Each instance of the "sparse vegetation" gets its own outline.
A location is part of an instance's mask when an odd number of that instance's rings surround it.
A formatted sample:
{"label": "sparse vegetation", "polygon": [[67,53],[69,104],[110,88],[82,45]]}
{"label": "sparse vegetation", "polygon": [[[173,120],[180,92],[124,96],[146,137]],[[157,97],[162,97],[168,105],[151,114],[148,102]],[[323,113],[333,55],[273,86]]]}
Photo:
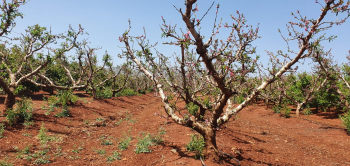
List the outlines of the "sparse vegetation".
{"label": "sparse vegetation", "polygon": [[119,119],[119,121],[114,124],[119,125],[123,122],[123,119]]}
{"label": "sparse vegetation", "polygon": [[33,163],[38,165],[50,163],[51,162],[47,159],[51,158],[48,156],[44,156],[40,158],[37,158]]}
{"label": "sparse vegetation", "polygon": [[[278,30],[287,47],[272,51],[260,52],[265,49],[254,46],[261,37],[259,33],[259,24],[253,21],[251,26],[240,10],[220,20],[222,7],[214,3],[203,11],[196,0],[185,0],[185,6],[173,6],[181,15],[182,24],[174,23],[162,16],[159,36],[167,38],[163,43],[179,49],[173,54],[163,53],[156,43],[150,43],[147,37],[156,35],[146,35],[146,27],[143,34],[133,34],[131,20],[128,29],[119,32],[120,51],[117,56],[126,60],[124,64],[113,66],[112,56],[106,51],[104,55],[98,55],[100,47],[93,48],[87,38],[81,40],[80,36],[87,34],[81,25],[76,29],[70,26],[64,33],[53,34],[51,30],[38,24],[13,32],[17,19],[26,16],[18,9],[27,3],[23,0],[4,0],[0,8],[0,38],[0,90],[3,100],[0,128],[1,156],[8,155],[0,161],[0,165],[36,164],[38,165],[53,162],[59,157],[78,161],[83,154],[83,144],[78,148],[74,141],[81,139],[89,141],[87,149],[96,146],[103,149],[92,150],[109,163],[121,159],[122,152],[132,145],[136,154],[152,152],[150,146],[162,144],[165,132],[164,128],[160,128],[157,134],[142,132],[134,144],[130,131],[119,138],[107,137],[124,131],[131,126],[144,131],[146,127],[165,126],[172,130],[175,124],[187,127],[193,134],[186,149],[194,154],[196,159],[206,156],[212,162],[221,163],[222,155],[229,157],[218,149],[228,152],[229,148],[218,145],[223,142],[221,135],[228,134],[221,130],[240,125],[229,125],[230,119],[243,125],[245,114],[238,114],[243,110],[255,109],[262,104],[280,115],[267,116],[285,122],[303,120],[299,119],[286,120],[281,118],[299,117],[300,111],[310,119],[320,115],[319,110],[328,111],[321,116],[338,117],[346,128],[350,135],[350,63],[346,62],[338,63],[325,43],[335,40],[339,34],[329,35],[334,25],[343,25],[350,17],[350,1],[336,0],[315,1],[320,10],[306,10],[318,12],[313,19],[304,14],[311,14],[297,10],[291,14],[294,20],[287,22],[286,30]],[[261,137],[273,131],[256,132],[256,138],[246,133],[231,131],[228,132],[245,136],[234,141],[251,145],[266,141]],[[143,105],[149,105],[157,102],[159,112],[151,120],[150,112]],[[231,151],[245,161],[252,159],[244,156],[255,151],[244,150],[245,154],[241,153],[234,147]],[[148,165],[167,165],[162,158]],[[288,143],[289,139],[279,135],[275,140]],[[146,101],[151,95],[161,97],[157,100]],[[87,96],[92,95],[80,103],[78,96]],[[277,157],[270,164],[283,164]],[[41,103],[44,99],[44,104],[40,109],[33,104]],[[135,124],[138,120],[151,125]],[[267,151],[253,148],[259,154]],[[246,122],[257,129],[261,126]],[[304,70],[306,61],[311,67]],[[173,153],[181,152],[174,147]],[[120,97],[137,95],[142,97]],[[151,91],[155,93],[140,96]],[[174,131],[166,137],[173,137]],[[342,56],[350,60],[350,55]],[[41,123],[39,133],[35,136]],[[326,121],[331,118],[320,118]],[[297,65],[303,65],[300,70]],[[97,58],[103,56],[102,61]],[[207,18],[213,21],[208,23]],[[80,160],[89,161],[85,158]],[[113,127],[113,131],[108,130]]]}
{"label": "sparse vegetation", "polygon": [[111,141],[112,137],[107,138],[103,137],[104,138],[99,138],[102,140],[101,145],[113,145],[113,142]]}
{"label": "sparse vegetation", "polygon": [[112,155],[113,156],[106,156],[107,162],[113,162],[115,160],[120,160],[121,158],[121,153],[117,151],[114,151]]}
{"label": "sparse vegetation", "polygon": [[147,153],[151,152],[151,149],[150,151],[149,146],[156,145],[162,142],[163,142],[162,137],[165,133],[164,129],[162,128],[160,128],[158,133],[155,136],[148,133],[142,133],[140,137],[138,138],[138,142],[135,150],[136,154],[143,153]]}
{"label": "sparse vegetation", "polygon": [[1,161],[0,159],[0,166],[13,166],[13,165],[9,160],[8,156],[4,157]]}
{"label": "sparse vegetation", "polygon": [[39,134],[37,136],[40,141],[41,144],[46,144],[47,142],[54,141],[58,141],[60,140],[53,136],[48,136],[46,132],[47,131],[45,127],[45,125],[43,122],[39,131]]}
{"label": "sparse vegetation", "polygon": [[87,125],[89,125],[90,121],[89,123],[89,120],[83,120],[83,123]]}
{"label": "sparse vegetation", "polygon": [[132,137],[130,136],[124,136],[124,138],[120,140],[119,144],[118,145],[118,149],[123,150],[129,149],[128,148],[128,147],[130,143],[130,142],[132,139]]}
{"label": "sparse vegetation", "polygon": [[95,151],[95,152],[101,155],[107,154],[105,153],[107,152],[103,149],[98,149],[93,151]]}
{"label": "sparse vegetation", "polygon": [[147,153],[151,152],[151,149],[150,151],[149,146],[154,145],[152,141],[152,136],[149,134],[142,133],[140,137],[137,139],[139,140],[136,146],[135,152],[137,153],[135,154],[143,153]]}
{"label": "sparse vegetation", "polygon": [[101,117],[98,118],[96,118],[95,121],[103,121],[105,119]]}

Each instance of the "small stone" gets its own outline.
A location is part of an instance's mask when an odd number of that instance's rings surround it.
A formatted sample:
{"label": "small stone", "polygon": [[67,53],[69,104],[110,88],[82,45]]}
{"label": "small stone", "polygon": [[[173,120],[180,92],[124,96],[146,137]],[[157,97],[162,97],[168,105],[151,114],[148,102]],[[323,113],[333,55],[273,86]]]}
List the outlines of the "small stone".
{"label": "small stone", "polygon": [[172,149],[171,152],[175,154],[176,152],[177,154],[177,150],[176,149]]}

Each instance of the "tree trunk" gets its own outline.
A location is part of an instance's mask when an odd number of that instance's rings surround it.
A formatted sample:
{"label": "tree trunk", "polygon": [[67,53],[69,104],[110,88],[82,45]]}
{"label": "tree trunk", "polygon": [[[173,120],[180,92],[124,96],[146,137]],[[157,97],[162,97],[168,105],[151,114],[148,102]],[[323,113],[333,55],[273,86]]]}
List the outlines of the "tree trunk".
{"label": "tree trunk", "polygon": [[219,155],[219,154],[216,143],[216,134],[214,130],[210,127],[208,127],[205,132],[203,138],[204,136],[205,145],[206,153],[205,151],[205,156],[207,156],[209,161],[216,162],[214,163],[219,163],[220,160]]}
{"label": "tree trunk", "polygon": [[8,114],[5,112],[9,109],[12,109],[15,103],[15,95],[11,92],[12,93],[7,93],[5,99],[5,103],[4,101],[5,107],[3,111],[2,109],[2,113],[4,116]]}
{"label": "tree trunk", "polygon": [[266,109],[268,109],[269,104],[270,100],[268,99],[267,98],[265,104],[266,102]]}
{"label": "tree trunk", "polygon": [[197,113],[196,118],[197,116],[199,121],[203,121],[203,120],[205,113],[206,110],[205,109],[200,107],[198,112]]}
{"label": "tree trunk", "polygon": [[96,89],[94,88],[92,88],[91,91],[92,91],[93,99],[97,99]]}
{"label": "tree trunk", "polygon": [[[15,96],[13,92],[14,92],[15,88],[12,87],[14,86],[11,86],[7,85],[7,84],[4,80],[4,78],[0,76],[0,86],[4,91],[6,95],[4,104],[5,106],[4,110],[0,111],[2,112],[2,115],[6,115],[6,111],[9,109],[12,109],[14,104],[15,104]],[[11,81],[14,82],[14,76],[12,75],[13,76],[9,76],[11,77]]]}
{"label": "tree trunk", "polygon": [[300,111],[303,105],[303,103],[299,103],[298,105],[297,103],[296,116],[298,119],[300,116]]}

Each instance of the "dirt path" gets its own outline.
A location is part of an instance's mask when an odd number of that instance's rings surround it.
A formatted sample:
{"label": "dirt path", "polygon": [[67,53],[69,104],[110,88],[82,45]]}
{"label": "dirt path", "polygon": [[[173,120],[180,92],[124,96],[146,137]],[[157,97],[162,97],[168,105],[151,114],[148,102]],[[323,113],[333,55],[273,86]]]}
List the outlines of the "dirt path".
{"label": "dirt path", "polygon": [[[50,165],[201,165],[200,161],[193,158],[194,154],[187,152],[185,147],[190,139],[190,134],[195,133],[189,128],[180,126],[159,114],[164,111],[161,105],[161,100],[150,93],[142,96],[122,97],[103,100],[93,100],[83,94],[78,94],[85,99],[71,108],[71,117],[59,118],[52,116],[58,112],[53,112],[49,115],[45,115],[46,111],[41,109],[43,102],[40,97],[33,99],[36,109],[34,117],[35,124],[27,129],[20,125],[7,128],[4,134],[4,138],[0,139],[0,161],[9,162],[15,165],[30,165],[36,163],[40,158],[50,161]],[[339,119],[319,115],[304,116],[305,119],[290,118],[286,119],[261,106],[251,106],[240,112],[235,121],[231,120],[227,125],[223,126],[217,134],[217,140],[219,149],[234,156],[241,161],[242,165],[349,165],[350,147],[350,136],[346,134]],[[144,133],[156,134],[161,126],[166,132],[163,138],[164,142],[159,145],[151,146],[152,153],[134,154],[138,138]],[[41,143],[37,136],[43,123],[47,131],[47,135],[57,139],[50,141],[45,144]],[[132,136],[128,149],[122,151],[118,149],[118,143],[127,136]],[[116,150],[121,153],[121,160],[107,161]],[[234,165],[234,161],[225,158],[220,165]],[[26,147],[31,147],[27,154],[22,153]],[[113,145],[100,145],[107,140]],[[217,165],[206,161],[207,166]],[[39,155],[29,159],[34,154]],[[42,153],[47,149],[46,155]],[[1,116],[0,121],[5,120]],[[183,108],[183,103],[179,105]]]}

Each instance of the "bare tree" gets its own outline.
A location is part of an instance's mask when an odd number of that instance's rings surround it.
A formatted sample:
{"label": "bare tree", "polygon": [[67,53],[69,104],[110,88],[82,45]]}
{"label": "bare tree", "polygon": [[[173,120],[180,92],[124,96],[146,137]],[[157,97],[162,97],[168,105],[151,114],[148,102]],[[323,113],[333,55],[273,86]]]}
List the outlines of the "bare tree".
{"label": "bare tree", "polygon": [[[342,1],[336,2],[332,0],[327,1],[321,12],[319,18],[315,20],[302,17],[294,17],[299,21],[303,23],[301,27],[306,27],[306,32],[299,32],[293,27],[299,23],[290,23],[287,29],[293,28],[290,32],[291,39],[285,41],[297,40],[300,48],[298,52],[289,51],[296,54],[293,58],[279,51],[278,54],[282,55],[286,58],[285,62],[274,62],[281,65],[275,70],[269,70],[269,76],[246,97],[244,101],[235,107],[230,99],[233,95],[238,93],[238,88],[234,87],[233,83],[238,82],[244,82],[247,75],[255,70],[257,66],[256,59],[252,59],[250,55],[255,53],[255,47],[251,47],[251,42],[258,38],[258,28],[254,29],[246,23],[244,16],[237,11],[237,16],[232,16],[234,23],[219,24],[214,23],[213,31],[208,40],[204,43],[204,38],[200,31],[200,24],[202,19],[193,18],[193,13],[197,10],[193,6],[197,0],[186,0],[186,10],[176,9],[179,11],[188,31],[178,35],[174,26],[168,25],[163,17],[164,23],[162,29],[164,36],[174,38],[175,42],[166,43],[181,47],[180,55],[176,56],[175,66],[170,67],[169,58],[160,53],[156,53],[160,63],[155,62],[156,56],[153,56],[150,50],[155,45],[151,45],[145,40],[146,34],[134,37],[129,36],[131,25],[119,40],[125,44],[124,55],[133,60],[138,67],[149,79],[153,81],[158,90],[163,103],[166,113],[178,124],[192,128],[203,136],[205,141],[206,153],[210,160],[219,161],[219,151],[216,142],[216,131],[220,125],[224,124],[233,116],[242,110],[250,101],[270,84],[282,76],[285,72],[290,71],[291,67],[301,59],[310,57],[313,51],[312,47],[319,46],[319,41],[325,38],[319,37],[316,43],[312,42],[312,36],[330,27],[321,27],[327,22],[322,22],[327,13],[339,8],[344,9],[348,7],[344,5]],[[199,111],[185,115],[177,113],[177,109],[170,99],[174,97],[170,93],[165,93],[163,88],[170,88],[169,90],[182,99],[187,103],[192,103],[197,106]],[[229,28],[231,32],[226,40],[222,40],[216,39],[216,35],[221,27]],[[136,42],[140,48],[140,52],[131,47],[130,42]],[[196,48],[194,54],[189,50],[192,45]],[[206,96],[210,104],[203,102]],[[193,82],[195,80],[202,80],[199,84]],[[153,68],[147,68],[146,64],[150,65]],[[220,6],[217,5],[217,12]],[[227,104],[227,109],[223,109]]]}

